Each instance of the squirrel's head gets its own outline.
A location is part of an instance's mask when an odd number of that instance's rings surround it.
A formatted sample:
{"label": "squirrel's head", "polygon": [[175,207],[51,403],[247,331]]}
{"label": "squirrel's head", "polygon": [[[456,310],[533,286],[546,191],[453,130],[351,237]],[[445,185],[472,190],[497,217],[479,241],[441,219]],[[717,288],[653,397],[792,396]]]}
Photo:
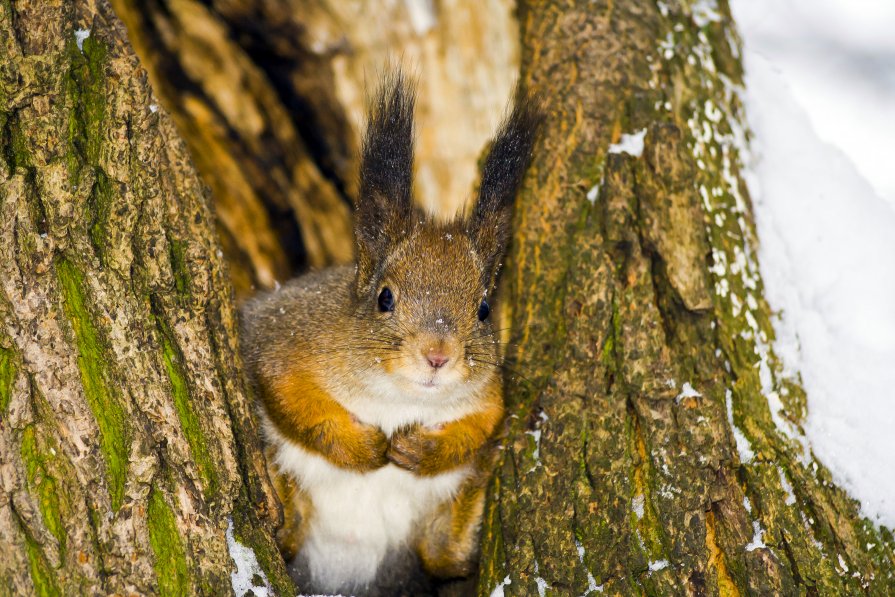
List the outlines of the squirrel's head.
{"label": "squirrel's head", "polygon": [[538,103],[518,91],[513,109],[500,126],[484,163],[478,196],[469,216],[440,224],[414,208],[412,198],[414,89],[399,72],[386,79],[372,100],[363,148],[355,228],[357,258],[356,301],[357,316],[365,327],[363,340],[377,353],[376,364],[410,388],[441,388],[494,372],[499,358],[490,322],[489,298],[509,239],[513,202],[531,158],[534,141],[542,118]]}

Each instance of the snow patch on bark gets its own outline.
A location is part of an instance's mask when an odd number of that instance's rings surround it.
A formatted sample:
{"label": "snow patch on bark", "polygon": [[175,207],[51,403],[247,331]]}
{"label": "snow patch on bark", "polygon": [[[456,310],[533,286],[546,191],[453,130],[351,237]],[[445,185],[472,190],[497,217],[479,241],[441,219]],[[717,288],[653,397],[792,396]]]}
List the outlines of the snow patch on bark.
{"label": "snow patch on bark", "polygon": [[597,584],[594,577],[584,562],[585,550],[583,546],[577,538],[575,538],[575,543],[578,555],[580,561],[587,571],[588,587],[584,594],[580,597],[586,597],[594,592],[603,592],[603,586]]}
{"label": "snow patch on bark", "polygon": [[[249,592],[256,597],[266,597],[273,594],[268,578],[262,569],[252,548],[244,545],[237,541],[234,535],[232,518],[228,518],[228,526],[226,532],[226,537],[229,554],[236,566],[236,571],[231,573],[231,583],[235,595],[242,596]],[[256,586],[254,583],[256,578],[260,578],[264,585]]]}
{"label": "snow patch on bark", "polygon": [[609,145],[608,153],[627,153],[634,157],[641,157],[644,146],[644,140],[647,130],[645,127],[644,129],[630,134],[622,134],[618,143]]}
{"label": "snow patch on bark", "polygon": [[767,547],[763,540],[764,531],[758,521],[752,521],[754,533],[752,541],[746,545],[746,551],[750,552],[756,549],[765,548]]}
{"label": "snow patch on bark", "polygon": [[91,35],[91,31],[88,27],[87,29],[77,29],[74,34],[77,47],[83,54],[83,47],[84,41]]}
{"label": "snow patch on bark", "polygon": [[511,579],[508,574],[503,581],[492,590],[490,597],[504,597],[504,588],[512,583]]}
{"label": "snow patch on bark", "polygon": [[754,452],[749,441],[742,432],[735,424],[733,416],[732,393],[729,389],[726,392],[726,404],[728,421],[733,433],[738,453],[742,463],[750,463],[754,456]]}
{"label": "snow patch on bark", "polygon": [[685,382],[682,387],[680,393],[676,397],[675,401],[679,404],[682,399],[687,398],[691,398],[702,397],[701,393],[695,390],[689,382]]}
{"label": "snow patch on bark", "polygon": [[697,26],[703,27],[713,22],[719,22],[721,17],[716,0],[697,0],[692,6],[691,11],[692,17]]}

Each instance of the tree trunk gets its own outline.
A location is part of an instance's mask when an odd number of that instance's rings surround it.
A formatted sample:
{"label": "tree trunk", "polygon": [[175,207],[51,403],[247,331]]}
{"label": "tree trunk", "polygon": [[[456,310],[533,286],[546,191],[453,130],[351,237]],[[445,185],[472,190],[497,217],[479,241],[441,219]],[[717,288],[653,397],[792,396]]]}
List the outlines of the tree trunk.
{"label": "tree trunk", "polygon": [[[544,95],[551,115],[518,206],[514,247],[504,274],[506,318],[511,328],[508,403],[510,414],[508,437],[486,511],[479,595],[502,585],[505,595],[584,595],[599,590],[611,594],[823,594],[888,594],[895,591],[895,543],[891,534],[860,515],[859,505],[833,484],[829,472],[812,455],[801,426],[807,405],[798,380],[785,375],[774,352],[770,310],[763,298],[750,201],[739,168],[747,144],[740,101],[739,44],[726,2],[554,1],[520,3],[524,82]],[[644,133],[642,156],[636,148],[634,133]],[[609,145],[623,141],[628,153]]]}
{"label": "tree trunk", "polygon": [[172,115],[215,199],[225,249],[234,268],[237,296],[248,297],[255,287],[270,288],[291,276],[297,266],[323,266],[352,260],[352,249],[349,205],[340,181],[353,180],[354,139],[346,119],[335,99],[329,65],[310,50],[307,38],[286,0],[152,1],[112,0],[163,102]]}
{"label": "tree trunk", "polygon": [[[207,197],[189,158],[213,189],[223,247],[242,297],[306,264],[321,265],[350,259],[349,213],[364,80],[404,46],[421,71],[418,200],[450,213],[467,191],[479,145],[491,131],[510,88],[516,58],[509,2],[408,2],[388,6],[309,0],[112,0],[170,116],[159,108],[107,2],[0,1],[0,492],[0,594],[229,593],[235,556],[246,573],[245,553],[227,535],[253,549],[265,579],[279,595],[293,592],[270,536],[279,509],[268,482],[235,346],[233,309]],[[866,519],[811,453],[801,428],[807,404],[798,380],[785,375],[774,352],[771,313],[762,296],[749,199],[738,169],[746,143],[741,109],[738,41],[725,2],[548,1],[521,5],[523,81],[544,94],[551,116],[518,208],[514,246],[504,276],[502,317],[510,327],[507,438],[486,511],[479,593],[585,595],[600,589],[609,594],[886,594],[895,591],[895,539]],[[644,130],[642,154],[631,135]]]}
{"label": "tree trunk", "polygon": [[[234,308],[207,195],[167,114],[157,108],[144,74],[107,2],[22,0],[0,4],[0,373],[0,595],[143,594],[227,594],[255,580],[287,595],[292,588],[270,536],[279,508],[268,480],[236,347]],[[235,558],[246,580],[234,583]],[[250,548],[260,566],[250,567]]]}

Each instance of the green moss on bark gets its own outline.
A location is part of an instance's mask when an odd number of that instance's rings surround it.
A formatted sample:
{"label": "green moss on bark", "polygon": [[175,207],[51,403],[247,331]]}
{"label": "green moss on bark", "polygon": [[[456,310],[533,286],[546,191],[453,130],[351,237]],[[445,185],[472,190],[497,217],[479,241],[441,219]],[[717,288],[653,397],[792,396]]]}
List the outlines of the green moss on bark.
{"label": "green moss on bark", "polygon": [[178,533],[176,519],[162,492],[153,488],[150,492],[147,508],[147,524],[150,544],[155,556],[154,568],[157,576],[159,593],[162,597],[186,595],[190,593],[190,582],[186,557],[182,540]]}
{"label": "green moss on bark", "polygon": [[90,214],[88,226],[88,234],[92,244],[100,259],[103,259],[107,249],[107,240],[109,236],[108,223],[114,192],[111,186],[111,182],[102,170],[96,169],[94,173],[94,182],[88,202]]}
{"label": "green moss on bark", "polygon": [[23,431],[21,441],[21,454],[25,467],[29,489],[36,494],[39,508],[46,528],[58,540],[60,547],[60,552],[64,553],[66,539],[60,505],[60,501],[66,498],[60,494],[60,487],[55,479],[51,474],[46,462],[56,457],[54,448],[44,445],[39,441],[35,426],[30,425]]}
{"label": "green moss on bark", "polygon": [[56,597],[62,595],[60,590],[55,572],[46,559],[38,544],[33,538],[26,534],[25,538],[26,554],[29,564],[30,573],[35,592],[38,597]]}
{"label": "green moss on bark", "polygon": [[78,172],[82,160],[89,164],[97,165],[105,140],[103,133],[107,99],[105,67],[108,51],[105,45],[94,36],[88,36],[83,42],[80,50],[73,37],[67,44],[67,53],[71,65],[66,88],[71,106],[68,127],[69,141],[74,151],[69,152],[69,170],[73,175]]}
{"label": "green moss on bark", "polygon": [[4,155],[10,175],[20,168],[27,168],[30,164],[30,155],[27,140],[21,131],[19,124],[14,116],[8,114],[4,114]]}
{"label": "green moss on bark", "polygon": [[14,364],[12,351],[4,348],[0,347],[0,415],[4,414],[8,407],[11,399],[12,391],[12,387],[15,379],[16,369]]}
{"label": "green moss on bark", "polygon": [[108,367],[109,359],[86,305],[84,281],[81,274],[69,260],[63,258],[56,263],[56,271],[63,297],[63,303],[67,317],[72,325],[83,389],[100,431],[100,445],[105,465],[112,507],[117,510],[122,503],[127,475],[130,438],[126,414],[114,385]]}
{"label": "green moss on bark", "polygon": [[169,238],[169,253],[176,290],[178,295],[182,298],[188,298],[190,290],[190,276],[185,255],[187,246],[186,242]]}
{"label": "green moss on bark", "polygon": [[193,407],[186,375],[183,370],[182,357],[165,322],[157,316],[156,321],[162,344],[163,359],[166,371],[171,384],[173,399],[182,430],[190,447],[193,459],[196,463],[203,483],[206,496],[212,496],[218,491],[218,479],[208,447],[208,443],[203,431],[198,417]]}

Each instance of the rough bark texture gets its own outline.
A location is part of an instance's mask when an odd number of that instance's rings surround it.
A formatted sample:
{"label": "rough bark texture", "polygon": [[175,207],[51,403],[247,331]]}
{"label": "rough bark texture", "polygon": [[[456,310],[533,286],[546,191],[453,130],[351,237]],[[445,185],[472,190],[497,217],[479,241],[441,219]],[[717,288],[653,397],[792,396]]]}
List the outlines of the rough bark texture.
{"label": "rough bark texture", "polygon": [[126,40],[124,29],[105,1],[4,0],[0,6],[0,470],[0,595],[144,594],[229,594],[234,567],[225,537],[231,524],[237,540],[254,549],[270,584],[284,595],[292,589],[269,533],[279,510],[267,478],[236,346],[234,309],[207,195],[168,116],[154,105],[146,76]]}
{"label": "rough bark texture", "polygon": [[[702,595],[889,594],[895,591],[895,543],[890,532],[861,517],[858,504],[832,483],[829,472],[812,456],[801,429],[806,403],[798,380],[785,375],[773,350],[772,314],[762,296],[750,202],[739,171],[746,142],[738,93],[741,82],[737,37],[725,2],[555,1],[521,3],[523,79],[544,94],[550,110],[548,126],[518,206],[514,248],[504,275],[506,316],[511,327],[508,438],[486,512],[479,594],[486,595],[503,583],[505,595],[582,595],[592,593]],[[645,131],[645,146],[640,157],[608,150],[622,134]]]}
{"label": "rough bark texture", "polygon": [[351,261],[352,253],[349,203],[341,181],[353,181],[354,136],[334,97],[328,63],[309,50],[307,38],[288,0],[217,1],[113,0],[114,7],[128,28],[133,43],[151,77],[154,88],[173,117],[215,199],[224,245],[233,267],[238,295],[246,296],[255,284],[265,289],[289,277],[299,265],[321,266]]}
{"label": "rough bark texture", "polygon": [[[467,196],[476,156],[510,94],[515,51],[507,1],[370,3],[317,0],[113,0],[175,124],[160,109],[107,1],[0,0],[0,554],[0,594],[228,593],[232,566],[225,537],[231,516],[237,538],[253,548],[276,592],[292,592],[268,533],[278,508],[267,481],[236,351],[232,305],[205,193],[185,147],[214,191],[224,246],[242,291],[283,279],[303,263],[321,265],[350,259],[349,200],[355,195],[355,155],[365,79],[404,47],[421,76],[418,201],[450,214]],[[504,275],[503,316],[509,325],[508,437],[486,511],[479,593],[583,595],[601,589],[609,594],[887,594],[895,592],[895,541],[888,530],[874,527],[811,454],[800,427],[807,406],[798,380],[785,375],[773,351],[772,314],[762,298],[749,200],[738,170],[746,144],[739,99],[738,43],[725,3],[551,0],[521,6],[523,79],[545,95],[551,116],[518,210],[514,248]],[[643,155],[609,153],[610,142],[645,129]]]}

